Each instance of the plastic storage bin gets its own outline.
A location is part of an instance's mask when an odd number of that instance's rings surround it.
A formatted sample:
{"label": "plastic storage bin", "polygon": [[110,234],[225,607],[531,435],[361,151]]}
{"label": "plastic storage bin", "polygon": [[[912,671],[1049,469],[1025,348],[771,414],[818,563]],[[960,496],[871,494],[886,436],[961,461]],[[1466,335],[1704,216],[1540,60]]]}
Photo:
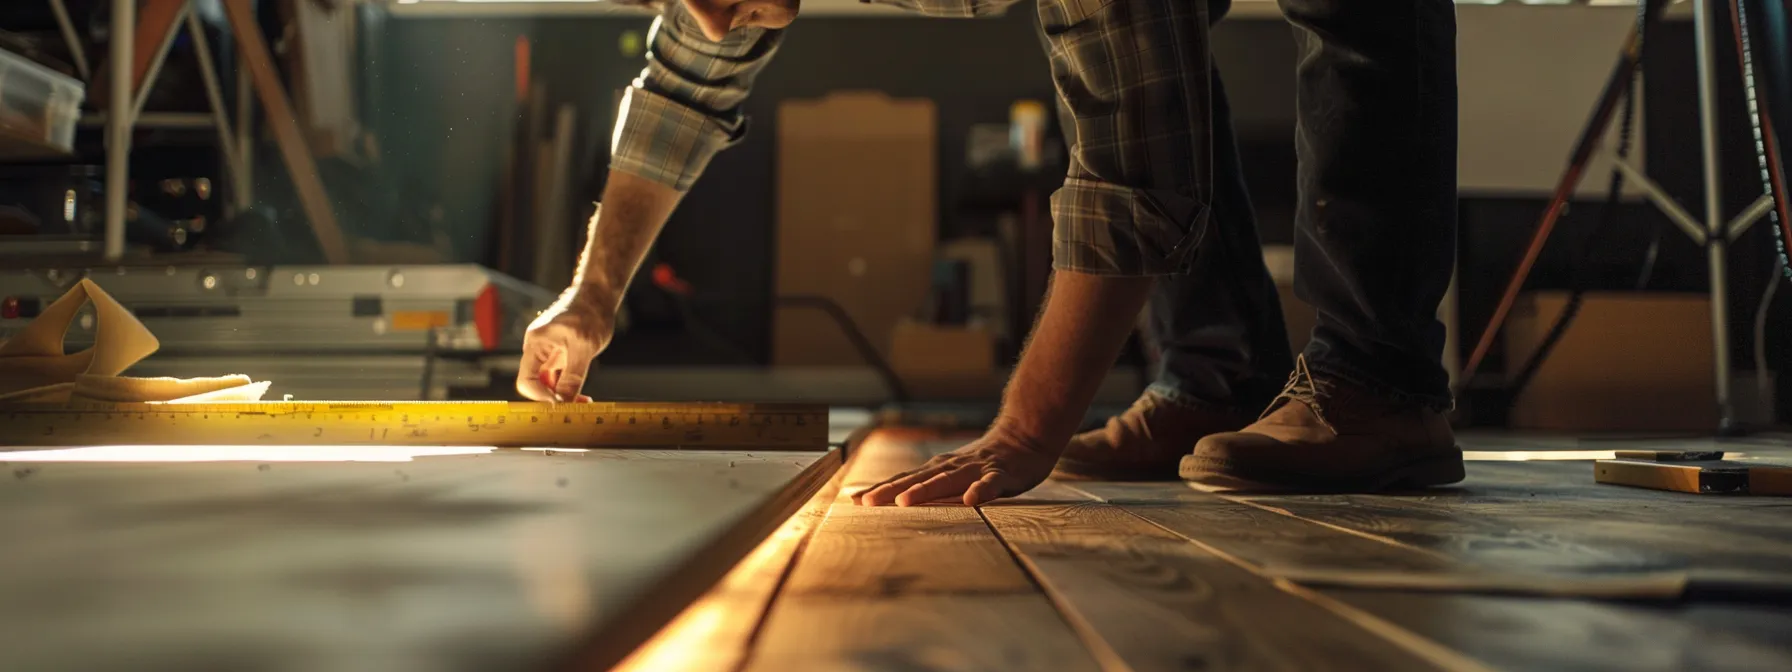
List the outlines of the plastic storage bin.
{"label": "plastic storage bin", "polygon": [[30,155],[56,152],[67,153],[72,152],[75,133],[86,88],[81,82],[0,48],[0,158],[37,158]]}

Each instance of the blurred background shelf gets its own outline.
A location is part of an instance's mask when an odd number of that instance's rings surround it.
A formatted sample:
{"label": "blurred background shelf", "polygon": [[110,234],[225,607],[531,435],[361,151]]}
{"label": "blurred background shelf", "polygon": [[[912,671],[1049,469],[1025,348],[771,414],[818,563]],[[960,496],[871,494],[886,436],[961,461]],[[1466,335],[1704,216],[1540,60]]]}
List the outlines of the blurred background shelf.
{"label": "blurred background shelf", "polygon": [[68,150],[54,145],[39,138],[29,137],[2,129],[0,129],[0,161],[11,162],[37,162],[69,160],[75,155]]}

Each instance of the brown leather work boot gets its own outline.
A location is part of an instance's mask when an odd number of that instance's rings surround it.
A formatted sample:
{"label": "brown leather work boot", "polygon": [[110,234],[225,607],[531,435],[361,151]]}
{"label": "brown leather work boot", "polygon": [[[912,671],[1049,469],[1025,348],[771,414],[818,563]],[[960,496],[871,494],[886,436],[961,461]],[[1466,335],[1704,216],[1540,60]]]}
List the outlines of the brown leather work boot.
{"label": "brown leather work boot", "polygon": [[1210,434],[1237,430],[1248,424],[1248,415],[1176,401],[1148,389],[1125,413],[1109,419],[1105,427],[1079,434],[1072,438],[1056,466],[1053,477],[1063,480],[1098,480],[1121,481],[1177,480],[1178,462],[1190,452],[1197,441]]}
{"label": "brown leather work boot", "polygon": [[1302,357],[1287,386],[1256,422],[1238,432],[1211,435],[1199,441],[1193,453],[1180,461],[1180,477],[1201,484],[1244,490],[1307,490],[1369,492],[1392,488],[1416,488],[1457,483],[1464,478],[1463,458],[1445,415],[1418,404],[1391,401],[1339,380],[1315,379]]}

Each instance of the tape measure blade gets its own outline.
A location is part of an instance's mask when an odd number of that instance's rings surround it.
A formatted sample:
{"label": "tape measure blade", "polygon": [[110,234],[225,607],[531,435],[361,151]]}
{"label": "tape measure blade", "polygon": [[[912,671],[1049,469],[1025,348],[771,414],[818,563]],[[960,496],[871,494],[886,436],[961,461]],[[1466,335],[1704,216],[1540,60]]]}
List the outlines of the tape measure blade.
{"label": "tape measure blade", "polygon": [[504,402],[257,402],[221,404],[119,404],[111,405],[14,407],[1,410],[0,445],[26,446],[135,445],[466,445],[511,447],[685,447],[744,446],[823,450],[827,442],[827,409],[820,405],[782,405],[634,403],[549,404]]}

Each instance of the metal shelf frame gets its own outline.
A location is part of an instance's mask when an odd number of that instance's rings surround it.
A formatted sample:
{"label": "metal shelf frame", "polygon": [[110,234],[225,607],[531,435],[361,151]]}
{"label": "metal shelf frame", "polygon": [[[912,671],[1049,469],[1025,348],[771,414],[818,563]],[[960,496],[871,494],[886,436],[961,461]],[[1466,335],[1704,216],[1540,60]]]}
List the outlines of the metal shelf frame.
{"label": "metal shelf frame", "polygon": [[[252,122],[253,102],[245,68],[238,68],[237,123],[233,126],[223,94],[205,27],[189,0],[181,2],[174,20],[162,38],[137,91],[132,90],[137,17],[136,0],[112,0],[112,32],[106,66],[109,90],[108,109],[101,118],[105,130],[106,202],[103,256],[107,262],[121,260],[125,251],[125,223],[128,206],[129,165],[133,130],[141,123],[155,121],[144,109],[177,35],[184,30],[194,42],[196,59],[230,186],[229,212],[245,210],[253,200],[249,168],[253,158],[248,129]],[[61,32],[74,57],[76,68],[90,84],[94,74],[63,0],[48,0]]]}
{"label": "metal shelf frame", "polygon": [[[1730,342],[1729,278],[1728,265],[1730,248],[1750,228],[1775,210],[1775,194],[1769,190],[1733,217],[1725,213],[1717,112],[1718,89],[1717,32],[1725,28],[1719,17],[1725,0],[1689,0],[1695,34],[1701,177],[1703,190],[1700,216],[1692,213],[1635,164],[1616,155],[1614,148],[1602,146],[1603,131],[1612,121],[1617,99],[1641,66],[1638,33],[1634,31],[1601,103],[1584,130],[1551,205],[1505,289],[1505,293],[1456,382],[1459,387],[1474,379],[1477,369],[1488,352],[1567,203],[1568,195],[1581,178],[1586,158],[1596,151],[1612,157],[1615,168],[1630,182],[1640,186],[1649,202],[1663,213],[1686,237],[1707,250],[1713,356],[1714,402],[1719,422],[1714,432],[1719,436],[1735,436],[1747,432],[1737,416],[1733,385],[1733,354]],[[1645,11],[1664,13],[1682,0],[1660,0]]]}

